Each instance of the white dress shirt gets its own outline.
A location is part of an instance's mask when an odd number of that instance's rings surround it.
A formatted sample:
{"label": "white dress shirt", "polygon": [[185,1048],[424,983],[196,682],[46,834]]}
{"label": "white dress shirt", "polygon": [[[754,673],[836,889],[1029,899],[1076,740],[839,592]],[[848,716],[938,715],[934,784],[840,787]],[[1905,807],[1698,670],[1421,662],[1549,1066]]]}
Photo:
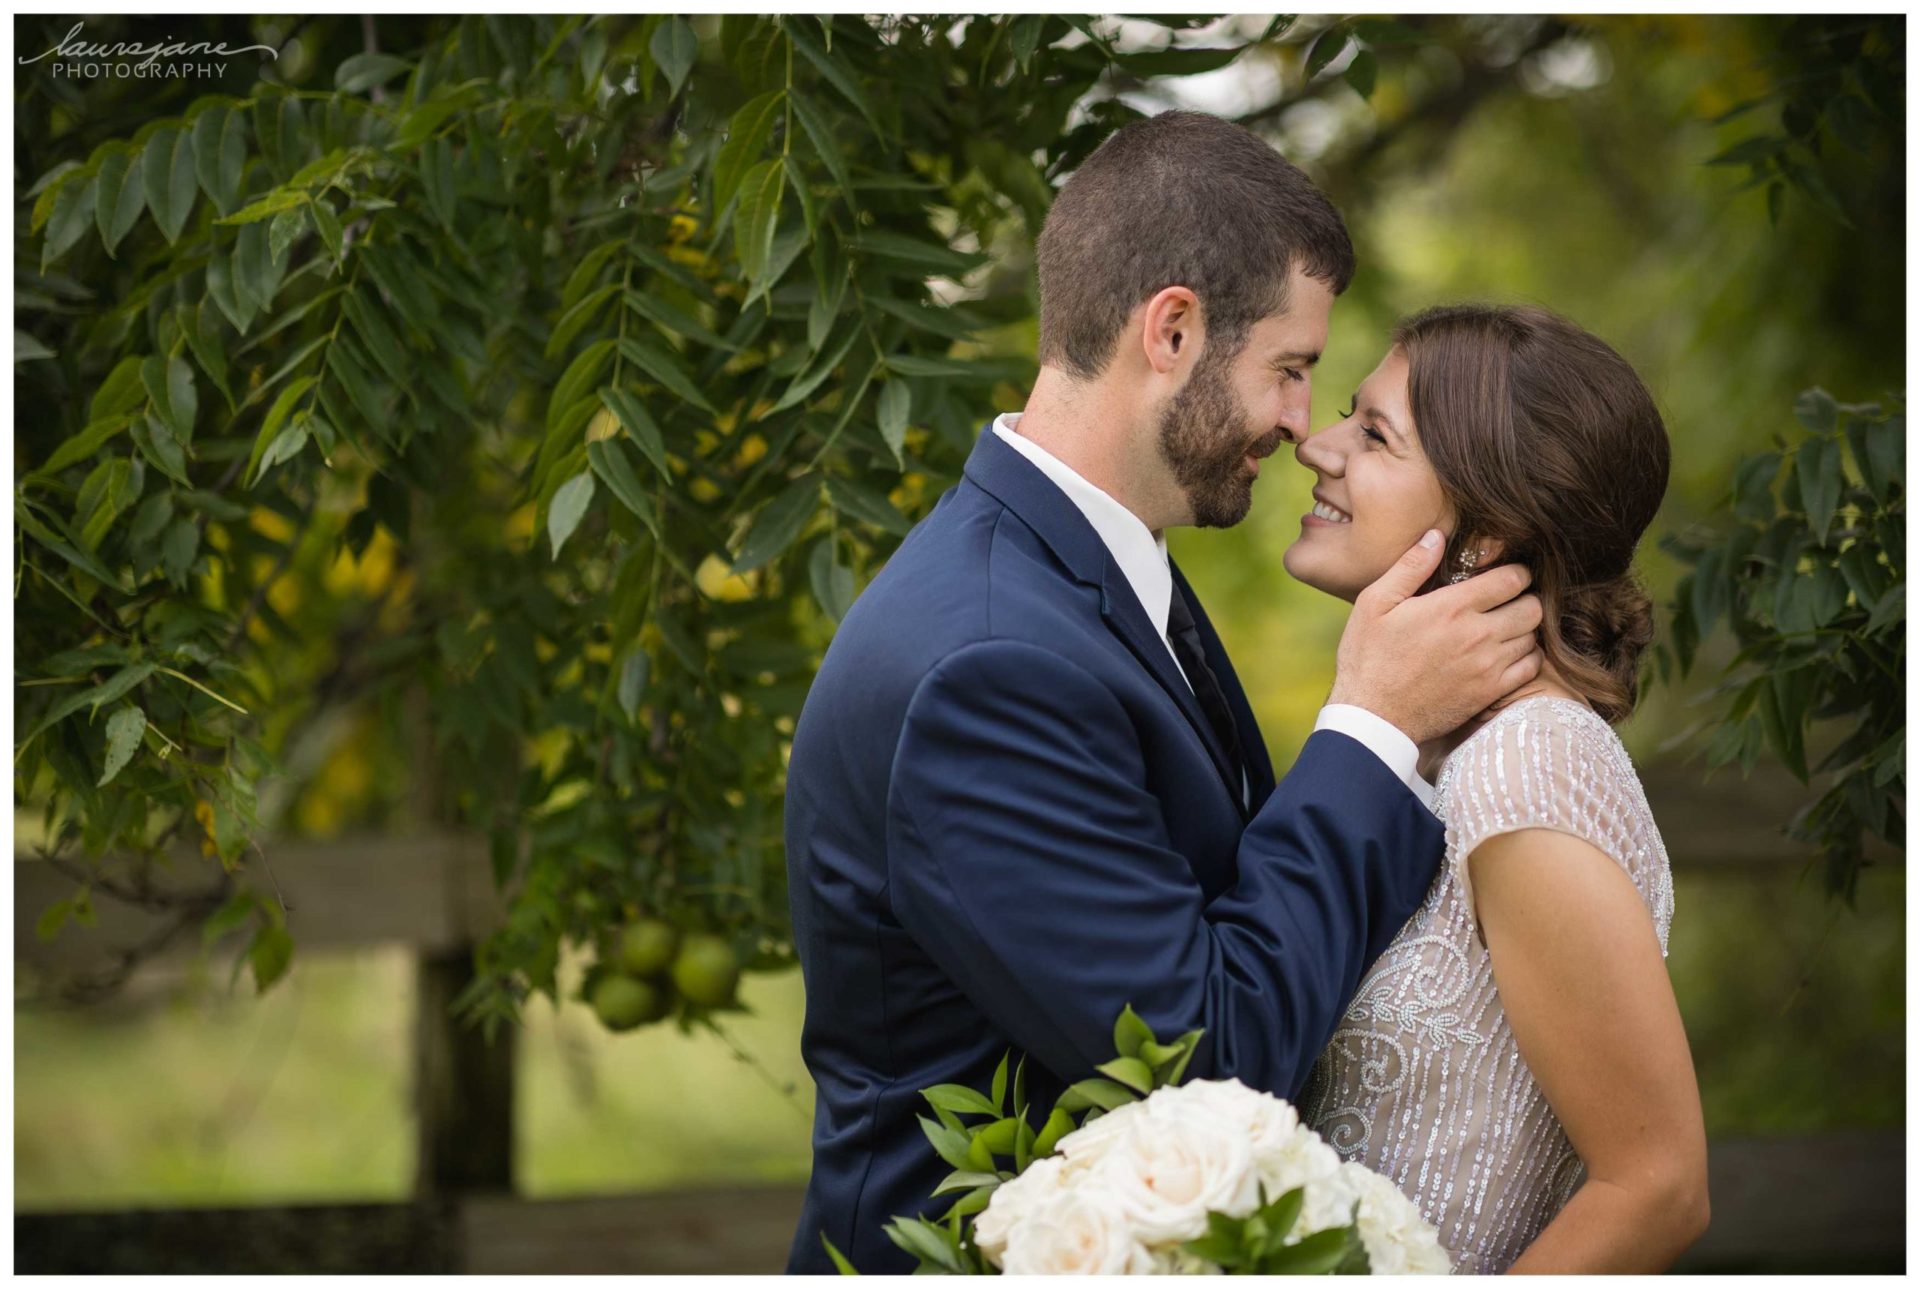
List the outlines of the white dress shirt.
{"label": "white dress shirt", "polygon": [[[1166,632],[1173,586],[1165,538],[1152,533],[1136,514],[1015,429],[1023,413],[1003,413],[993,421],[992,432],[1036,466],[1073,502],[1102,540],[1185,678]],[[1431,810],[1433,789],[1417,772],[1418,750],[1411,738],[1387,721],[1363,708],[1346,704],[1328,704],[1321,709],[1314,730],[1328,729],[1348,735],[1371,751]],[[1248,791],[1243,767],[1243,802]]]}

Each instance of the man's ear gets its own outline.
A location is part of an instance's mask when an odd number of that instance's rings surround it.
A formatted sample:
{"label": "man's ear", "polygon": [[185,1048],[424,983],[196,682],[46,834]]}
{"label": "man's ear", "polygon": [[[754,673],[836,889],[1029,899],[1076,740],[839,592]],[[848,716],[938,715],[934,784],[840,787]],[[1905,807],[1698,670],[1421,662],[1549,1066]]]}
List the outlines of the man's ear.
{"label": "man's ear", "polygon": [[1183,286],[1169,286],[1156,293],[1142,307],[1141,341],[1144,357],[1151,370],[1158,374],[1171,374],[1190,364],[1204,344],[1205,334],[1197,298],[1192,290]]}

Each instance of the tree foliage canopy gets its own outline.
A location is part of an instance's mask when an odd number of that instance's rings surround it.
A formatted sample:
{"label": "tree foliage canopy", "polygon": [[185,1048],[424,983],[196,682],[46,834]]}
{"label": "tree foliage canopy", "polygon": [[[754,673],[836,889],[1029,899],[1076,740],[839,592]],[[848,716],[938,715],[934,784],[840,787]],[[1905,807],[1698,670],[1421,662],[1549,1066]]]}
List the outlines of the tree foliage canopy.
{"label": "tree foliage canopy", "polygon": [[[45,806],[48,854],[77,884],[42,926],[87,919],[92,890],[153,904],[150,869],[175,841],[198,842],[214,879],[198,897],[157,902],[213,939],[242,932],[261,988],[287,970],[294,940],[257,836],[330,826],[304,789],[344,764],[381,823],[424,778],[439,822],[483,831],[510,917],[481,951],[472,1014],[508,1019],[531,990],[555,994],[558,953],[644,914],[725,939],[751,968],[790,962],[780,827],[784,748],[821,649],[858,589],[950,480],[989,410],[1012,405],[1032,372],[1030,250],[1055,184],[1159,86],[1255,55],[1285,68],[1288,91],[1247,119],[1375,96],[1383,66],[1408,69],[1390,129],[1357,133],[1332,155],[1352,172],[1378,155],[1394,129],[1443,130],[1571,33],[1559,20],[1314,19],[1200,34],[1208,18],[1156,19],[1151,41],[1116,41],[1113,23],[1062,17],[490,16],[293,19],[244,91],[198,94],[190,79],[63,80],[31,65],[17,70],[16,798]],[[1905,37],[1871,21],[1865,34],[1802,42],[1771,99],[1783,124],[1729,160],[1824,207],[1820,147],[1897,137]],[[1762,601],[1697,574],[1689,596],[1739,610]]]}
{"label": "tree foliage canopy", "polygon": [[784,745],[830,626],[959,462],[999,384],[1029,377],[1030,362],[982,356],[982,339],[1033,314],[1025,274],[991,271],[989,249],[1036,233],[1055,179],[1135,111],[1110,97],[1069,118],[1103,77],[1174,75],[1223,67],[1242,47],[1118,53],[1084,22],[1037,15],[991,20],[493,16],[387,24],[378,50],[348,21],[303,24],[305,78],[265,73],[245,97],[142,84],[86,115],[45,85],[22,106],[49,128],[20,220],[23,327],[16,347],[41,411],[19,434],[20,795],[46,802],[51,853],[67,856],[82,890],[140,887],[103,867],[110,854],[149,861],[177,836],[198,837],[225,875],[193,912],[214,935],[250,927],[252,965],[264,988],[288,963],[287,921],[249,855],[271,780],[319,752],[316,734],[343,703],[380,713],[398,745],[433,761],[448,816],[486,831],[511,919],[484,948],[474,1012],[509,1017],[528,988],[553,993],[558,950],[642,912],[726,936],[752,967],[789,960],[779,823]]}

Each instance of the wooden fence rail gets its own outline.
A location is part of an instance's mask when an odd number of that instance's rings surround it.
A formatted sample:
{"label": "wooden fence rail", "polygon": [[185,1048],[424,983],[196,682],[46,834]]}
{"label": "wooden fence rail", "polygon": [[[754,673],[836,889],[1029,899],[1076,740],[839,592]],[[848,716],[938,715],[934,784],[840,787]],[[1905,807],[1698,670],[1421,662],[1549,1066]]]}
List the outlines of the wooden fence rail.
{"label": "wooden fence rail", "polygon": [[[16,1215],[16,1274],[411,1273],[517,1274],[771,1274],[781,1270],[800,1210],[799,1187],[761,1186],[579,1199],[535,1200],[501,1196],[469,1196],[400,1204]],[[1902,1272],[1905,1268],[1905,1150],[1897,1134],[1839,1134],[1816,1137],[1725,1139],[1709,1147],[1713,1217],[1709,1230],[1673,1270],[1680,1272]]]}

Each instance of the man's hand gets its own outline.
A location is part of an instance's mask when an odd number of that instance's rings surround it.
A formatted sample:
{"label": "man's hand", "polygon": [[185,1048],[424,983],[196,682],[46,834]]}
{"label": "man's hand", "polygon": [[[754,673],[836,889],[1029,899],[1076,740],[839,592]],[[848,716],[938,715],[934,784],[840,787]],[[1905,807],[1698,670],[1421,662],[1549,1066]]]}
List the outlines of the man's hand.
{"label": "man's hand", "polygon": [[1538,675],[1543,659],[1534,634],[1543,617],[1538,596],[1521,594],[1532,579],[1527,568],[1506,564],[1422,596],[1415,595],[1437,566],[1444,548],[1443,536],[1434,529],[1358,597],[1338,649],[1336,681],[1329,702],[1357,705],[1388,721],[1418,743],[1451,731]]}

